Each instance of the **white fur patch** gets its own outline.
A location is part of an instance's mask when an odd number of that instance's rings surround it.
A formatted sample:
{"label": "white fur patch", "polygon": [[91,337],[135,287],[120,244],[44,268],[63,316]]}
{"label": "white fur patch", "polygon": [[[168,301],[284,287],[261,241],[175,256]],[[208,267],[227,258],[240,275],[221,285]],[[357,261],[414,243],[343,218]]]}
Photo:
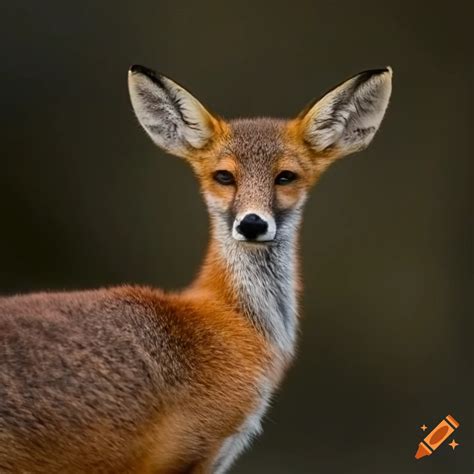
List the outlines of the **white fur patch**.
{"label": "white fur patch", "polygon": [[229,437],[224,441],[214,465],[215,474],[224,474],[228,470],[238,457],[250,444],[255,437],[261,433],[262,429],[262,419],[268,407],[271,393],[267,383],[262,383],[261,398],[261,402],[255,411],[249,415],[237,433]]}
{"label": "white fur patch", "polygon": [[265,334],[273,344],[286,354],[291,355],[294,350],[296,335],[297,311],[295,271],[296,259],[296,235],[301,219],[301,208],[294,209],[276,230],[275,241],[256,247],[250,248],[245,242],[237,241],[229,230],[226,215],[212,200],[207,200],[221,254],[226,264],[233,287],[237,292],[241,309],[255,326]]}

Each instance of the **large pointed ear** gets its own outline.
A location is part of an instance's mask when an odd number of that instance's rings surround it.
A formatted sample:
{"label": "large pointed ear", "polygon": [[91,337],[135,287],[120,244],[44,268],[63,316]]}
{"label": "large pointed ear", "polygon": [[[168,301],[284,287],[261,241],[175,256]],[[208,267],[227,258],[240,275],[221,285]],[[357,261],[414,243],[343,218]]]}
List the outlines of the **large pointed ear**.
{"label": "large pointed ear", "polygon": [[198,100],[182,87],[170,79],[142,66],[135,65],[130,68],[128,78],[128,83],[131,102],[138,120],[148,134],[157,145],[172,154],[183,157],[189,157],[197,150],[204,148],[212,139],[220,122],[210,114]]}
{"label": "large pointed ear", "polygon": [[372,140],[382,121],[389,101],[392,85],[392,69],[388,67],[384,69],[371,70],[360,73],[340,84],[305,109],[296,119],[297,125],[304,140],[314,152],[324,154],[333,158],[337,158],[366,148]]}

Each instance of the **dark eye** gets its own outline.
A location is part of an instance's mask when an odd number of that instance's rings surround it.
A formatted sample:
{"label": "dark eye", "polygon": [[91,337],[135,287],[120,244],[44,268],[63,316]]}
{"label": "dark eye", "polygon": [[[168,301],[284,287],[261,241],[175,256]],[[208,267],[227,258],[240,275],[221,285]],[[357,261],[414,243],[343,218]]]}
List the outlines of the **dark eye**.
{"label": "dark eye", "polygon": [[213,176],[215,180],[219,183],[223,185],[231,185],[235,183],[235,179],[232,173],[228,171],[224,170],[219,170],[215,172]]}
{"label": "dark eye", "polygon": [[296,179],[298,175],[290,171],[286,170],[281,172],[277,175],[277,176],[275,180],[275,184],[280,185],[285,185],[290,183]]}

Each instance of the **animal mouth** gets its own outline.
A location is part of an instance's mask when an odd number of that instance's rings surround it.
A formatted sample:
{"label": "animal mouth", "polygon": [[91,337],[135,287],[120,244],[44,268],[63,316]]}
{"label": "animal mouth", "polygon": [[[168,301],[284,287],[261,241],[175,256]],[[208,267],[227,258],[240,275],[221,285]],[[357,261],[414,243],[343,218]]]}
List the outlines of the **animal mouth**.
{"label": "animal mouth", "polygon": [[276,242],[273,238],[273,240],[253,240],[250,239],[246,240],[238,240],[238,242],[246,246],[251,247],[260,248],[272,246],[276,244]]}

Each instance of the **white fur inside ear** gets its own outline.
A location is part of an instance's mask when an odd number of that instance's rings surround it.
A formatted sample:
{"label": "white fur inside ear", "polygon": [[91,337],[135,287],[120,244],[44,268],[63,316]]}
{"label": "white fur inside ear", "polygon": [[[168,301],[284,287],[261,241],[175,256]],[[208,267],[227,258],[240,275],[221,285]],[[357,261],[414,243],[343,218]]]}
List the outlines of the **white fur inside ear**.
{"label": "white fur inside ear", "polygon": [[132,104],[136,115],[140,123],[156,144],[170,152],[180,156],[186,156],[190,151],[204,147],[213,134],[212,117],[197,99],[193,97],[190,93],[170,79],[163,76],[149,76],[143,72],[130,71],[129,76],[129,91]]}
{"label": "white fur inside ear", "polygon": [[391,92],[392,69],[388,68],[381,70],[363,72],[346,81],[328,93],[313,106],[309,110],[302,119],[305,127],[304,134],[306,140],[315,151],[322,151],[330,147],[335,149],[342,155],[365,149],[372,140],[381,123],[387,107]]}

